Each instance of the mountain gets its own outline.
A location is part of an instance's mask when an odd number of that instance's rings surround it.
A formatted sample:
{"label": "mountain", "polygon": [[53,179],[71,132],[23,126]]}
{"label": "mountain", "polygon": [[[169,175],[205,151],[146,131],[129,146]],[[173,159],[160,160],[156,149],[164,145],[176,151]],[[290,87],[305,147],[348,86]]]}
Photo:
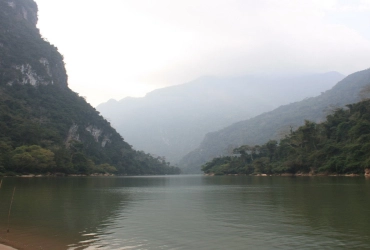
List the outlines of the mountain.
{"label": "mountain", "polygon": [[206,133],[216,131],[238,121],[250,118],[275,108],[281,105],[300,100],[304,98],[317,95],[335,85],[343,76],[335,71],[323,74],[318,74],[294,76],[287,76],[251,75],[240,77],[203,77],[188,83],[160,89],[154,91],[141,98],[126,98],[119,101],[111,100],[96,107],[103,116],[110,120],[112,124],[134,147],[164,157],[172,163],[176,163],[185,155],[196,148],[200,144]]}
{"label": "mountain", "polygon": [[[233,149],[242,145],[254,145],[266,143],[267,141],[281,138],[299,126],[303,125],[305,120],[309,120],[315,122],[320,122],[324,120],[326,116],[335,110],[348,104],[355,103],[361,100],[361,94],[363,89],[370,84],[370,68],[350,75],[338,83],[331,89],[316,97],[309,98],[302,101],[282,106],[272,111],[260,115],[253,118],[235,123],[225,128],[215,132],[207,134],[196,150],[189,153],[180,161],[179,165],[185,172],[194,173],[199,172],[202,165],[213,158],[225,155],[229,155]],[[294,94],[287,91],[287,95]]]}
{"label": "mountain", "polygon": [[179,172],[177,168],[172,167],[162,159],[153,157],[140,151],[133,150],[99,113],[77,94],[70,90],[67,83],[68,79],[64,65],[63,58],[57,48],[42,38],[39,31],[36,27],[38,7],[33,0],[0,0],[0,173],[55,173],[60,172],[68,174],[108,173],[131,174],[163,174]]}
{"label": "mountain", "polygon": [[363,174],[367,175],[370,171],[369,165],[370,157],[370,115],[370,99],[348,105],[344,108],[336,110],[333,114],[327,116],[326,121],[319,124],[306,120],[304,125],[291,132],[284,138],[279,143],[275,140],[271,140],[260,146],[254,146],[244,145],[238,148],[234,149],[234,156],[227,156],[216,158],[202,166],[202,170],[207,174],[217,175],[232,174],[301,174]]}

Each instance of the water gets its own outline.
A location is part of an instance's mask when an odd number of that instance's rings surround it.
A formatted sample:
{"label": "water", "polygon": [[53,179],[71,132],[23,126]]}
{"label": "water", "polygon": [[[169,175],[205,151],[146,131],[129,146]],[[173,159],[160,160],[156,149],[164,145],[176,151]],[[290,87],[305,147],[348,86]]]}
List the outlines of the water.
{"label": "water", "polygon": [[[203,176],[162,176],[160,177],[85,177],[49,178],[4,178],[0,194],[0,241],[7,242],[22,249],[200,249],[366,249],[370,249],[370,180],[363,177],[267,177],[232,176],[209,177]],[[16,189],[9,224],[10,232],[6,234],[8,210],[14,185]]]}

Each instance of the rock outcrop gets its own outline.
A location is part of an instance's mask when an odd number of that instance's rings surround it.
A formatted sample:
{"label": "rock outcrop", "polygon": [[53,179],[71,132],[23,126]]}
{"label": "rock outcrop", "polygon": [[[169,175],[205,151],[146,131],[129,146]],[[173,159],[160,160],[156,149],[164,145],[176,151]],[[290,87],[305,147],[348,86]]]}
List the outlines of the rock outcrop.
{"label": "rock outcrop", "polygon": [[[147,154],[133,150],[99,113],[80,96],[68,88],[68,79],[63,59],[57,48],[42,38],[36,26],[37,22],[37,4],[32,0],[0,0],[0,169],[0,175],[5,172],[30,173],[46,173],[85,174],[97,172],[101,173],[109,169],[120,174],[168,174],[180,171]],[[29,165],[24,159],[34,157],[28,152],[32,149],[35,155],[45,154],[48,158],[44,168],[40,169],[38,164]],[[102,166],[112,166],[108,168],[98,167]],[[13,156],[17,153],[17,161]]]}
{"label": "rock outcrop", "polygon": [[36,3],[32,0],[0,0],[0,69],[2,73],[0,77],[1,84],[13,85],[14,84],[30,84],[34,86],[52,84],[56,84],[61,88],[66,88],[68,79],[64,65],[63,58],[56,48],[42,38],[38,29],[36,26],[38,21],[37,14],[38,9]]}

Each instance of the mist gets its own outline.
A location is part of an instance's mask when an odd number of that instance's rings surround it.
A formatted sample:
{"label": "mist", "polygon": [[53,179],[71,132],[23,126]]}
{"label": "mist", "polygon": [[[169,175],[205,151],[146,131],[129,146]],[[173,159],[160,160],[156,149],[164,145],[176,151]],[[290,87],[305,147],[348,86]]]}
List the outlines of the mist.
{"label": "mist", "polygon": [[370,65],[370,33],[366,25],[370,22],[370,1],[339,1],[334,0],[322,1],[277,1],[273,0],[253,1],[196,0],[182,1],[159,0],[154,2],[145,0],[126,1],[110,0],[103,3],[99,1],[37,0],[39,7],[39,27],[44,37],[57,46],[64,56],[69,77],[69,84],[72,89],[86,97],[88,102],[95,106],[112,98],[119,100],[127,96],[140,97],[155,89],[184,83],[205,75],[220,77],[231,77],[249,74],[302,74],[335,71],[347,74],[366,68]]}

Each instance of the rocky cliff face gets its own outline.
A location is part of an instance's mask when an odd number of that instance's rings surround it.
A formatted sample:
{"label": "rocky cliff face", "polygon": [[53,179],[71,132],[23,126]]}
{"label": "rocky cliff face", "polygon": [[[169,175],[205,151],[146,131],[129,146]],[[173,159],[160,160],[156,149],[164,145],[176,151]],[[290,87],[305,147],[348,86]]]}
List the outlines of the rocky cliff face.
{"label": "rocky cliff face", "polygon": [[[67,82],[68,78],[62,57],[57,48],[42,38],[36,26],[37,22],[37,4],[32,0],[0,0],[0,172],[37,172],[94,173],[115,169],[121,174],[165,174],[174,173],[175,168],[170,167],[166,163],[141,152],[134,151],[98,112],[81,97],[68,88]],[[43,154],[54,157],[47,162],[51,164],[44,169],[39,169],[40,164],[30,164],[41,160],[36,158]],[[39,153],[32,159],[31,154],[26,150],[35,150]],[[27,156],[30,160],[24,161]]]}
{"label": "rocky cliff face", "polygon": [[15,13],[14,17],[19,21],[23,20],[28,22],[35,27],[37,23],[38,19],[37,15],[38,9],[37,4],[34,2],[30,0],[8,0],[6,1],[5,1],[9,7],[13,9]]}
{"label": "rocky cliff face", "polygon": [[[2,77],[1,85],[11,86],[16,85],[29,85],[38,88],[41,86],[53,85],[63,89],[67,89],[67,76],[62,56],[58,52],[57,48],[42,39],[39,31],[36,26],[38,18],[37,15],[38,8],[36,3],[32,0],[0,0],[1,11],[0,42],[1,51],[0,66],[2,70]],[[70,128],[65,140],[68,147],[70,141],[81,141],[78,128],[82,126],[82,130],[90,133],[95,139],[95,141],[105,145],[109,140],[105,139],[103,144],[103,138],[107,138],[102,129],[96,128],[92,125],[88,124],[80,126],[74,123],[70,127]],[[98,135],[96,131],[100,131]]]}
{"label": "rocky cliff face", "polygon": [[56,48],[41,38],[40,33],[36,26],[37,22],[37,6],[35,2],[31,0],[0,0],[0,20],[1,24],[0,29],[0,69],[4,73],[0,76],[1,83],[9,85],[18,84],[30,84],[34,86],[41,85],[55,84],[63,88],[67,87],[67,76],[62,57]]}

